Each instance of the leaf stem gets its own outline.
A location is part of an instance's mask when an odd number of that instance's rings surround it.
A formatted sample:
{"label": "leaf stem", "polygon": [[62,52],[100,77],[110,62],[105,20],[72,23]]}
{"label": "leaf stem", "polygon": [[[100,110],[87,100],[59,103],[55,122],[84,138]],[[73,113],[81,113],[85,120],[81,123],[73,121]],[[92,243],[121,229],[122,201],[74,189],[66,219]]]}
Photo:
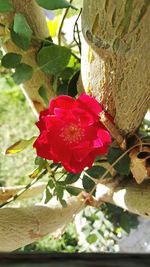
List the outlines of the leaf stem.
{"label": "leaf stem", "polygon": [[9,204],[13,201],[17,199],[18,199],[19,195],[20,196],[25,192],[34,184],[44,176],[47,172],[47,170],[44,170],[40,175],[29,183],[21,190],[16,194],[10,198],[5,202],[0,205],[0,209],[1,208]]}

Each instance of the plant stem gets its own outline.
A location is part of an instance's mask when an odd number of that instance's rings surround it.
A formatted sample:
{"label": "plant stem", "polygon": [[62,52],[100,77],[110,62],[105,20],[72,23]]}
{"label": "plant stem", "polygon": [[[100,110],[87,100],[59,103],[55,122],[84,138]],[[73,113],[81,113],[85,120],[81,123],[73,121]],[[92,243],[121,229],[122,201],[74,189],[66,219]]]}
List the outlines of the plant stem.
{"label": "plant stem", "polygon": [[[57,32],[58,38],[58,44],[61,45],[61,32],[63,27],[64,21],[68,13],[70,7],[69,7],[65,9],[64,10],[62,14],[61,20],[58,28],[58,34]],[[74,0],[70,0],[69,3],[71,4],[73,1]]]}
{"label": "plant stem", "polygon": [[0,209],[1,208],[7,205],[8,204],[9,204],[13,201],[17,199],[18,199],[19,195],[20,196],[25,192],[34,184],[44,176],[47,172],[47,170],[44,170],[40,175],[28,184],[21,190],[16,194],[10,198],[5,202],[0,205]]}

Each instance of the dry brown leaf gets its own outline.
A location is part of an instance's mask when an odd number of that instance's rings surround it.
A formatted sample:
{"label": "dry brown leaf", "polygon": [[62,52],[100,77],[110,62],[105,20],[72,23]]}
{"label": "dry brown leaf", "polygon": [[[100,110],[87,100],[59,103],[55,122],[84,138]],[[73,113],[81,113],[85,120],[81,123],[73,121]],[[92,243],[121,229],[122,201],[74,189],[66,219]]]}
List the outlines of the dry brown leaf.
{"label": "dry brown leaf", "polygon": [[150,179],[150,147],[146,146],[144,146],[141,151],[141,149],[139,147],[132,150],[129,155],[131,159],[131,171],[133,175],[133,176],[138,184],[142,183],[145,179]]}

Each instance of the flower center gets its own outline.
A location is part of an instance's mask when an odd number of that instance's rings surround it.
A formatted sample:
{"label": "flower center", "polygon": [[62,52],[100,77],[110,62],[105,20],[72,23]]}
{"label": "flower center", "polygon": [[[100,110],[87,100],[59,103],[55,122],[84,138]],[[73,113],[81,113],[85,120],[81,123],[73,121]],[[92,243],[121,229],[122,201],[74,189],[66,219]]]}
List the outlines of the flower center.
{"label": "flower center", "polygon": [[84,136],[85,130],[78,125],[77,125],[73,123],[72,123],[67,126],[61,129],[61,133],[60,135],[64,140],[65,141],[71,143],[77,142],[81,141]]}

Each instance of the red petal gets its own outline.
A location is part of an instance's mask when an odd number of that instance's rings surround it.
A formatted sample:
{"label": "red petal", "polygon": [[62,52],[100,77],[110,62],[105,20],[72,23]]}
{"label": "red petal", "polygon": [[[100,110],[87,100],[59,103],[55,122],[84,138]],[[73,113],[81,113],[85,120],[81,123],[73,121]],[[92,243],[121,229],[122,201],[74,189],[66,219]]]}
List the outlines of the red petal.
{"label": "red petal", "polygon": [[78,98],[77,102],[78,101],[81,108],[83,108],[83,107],[89,112],[90,112],[97,117],[102,110],[102,108],[98,101],[93,97],[86,95],[88,94],[83,94]]}
{"label": "red petal", "polygon": [[61,109],[65,111],[65,110],[69,110],[77,106],[76,100],[69,96],[62,95],[58,97],[51,100],[49,109],[50,113],[50,114],[54,114],[54,109],[57,109],[55,108]]}

